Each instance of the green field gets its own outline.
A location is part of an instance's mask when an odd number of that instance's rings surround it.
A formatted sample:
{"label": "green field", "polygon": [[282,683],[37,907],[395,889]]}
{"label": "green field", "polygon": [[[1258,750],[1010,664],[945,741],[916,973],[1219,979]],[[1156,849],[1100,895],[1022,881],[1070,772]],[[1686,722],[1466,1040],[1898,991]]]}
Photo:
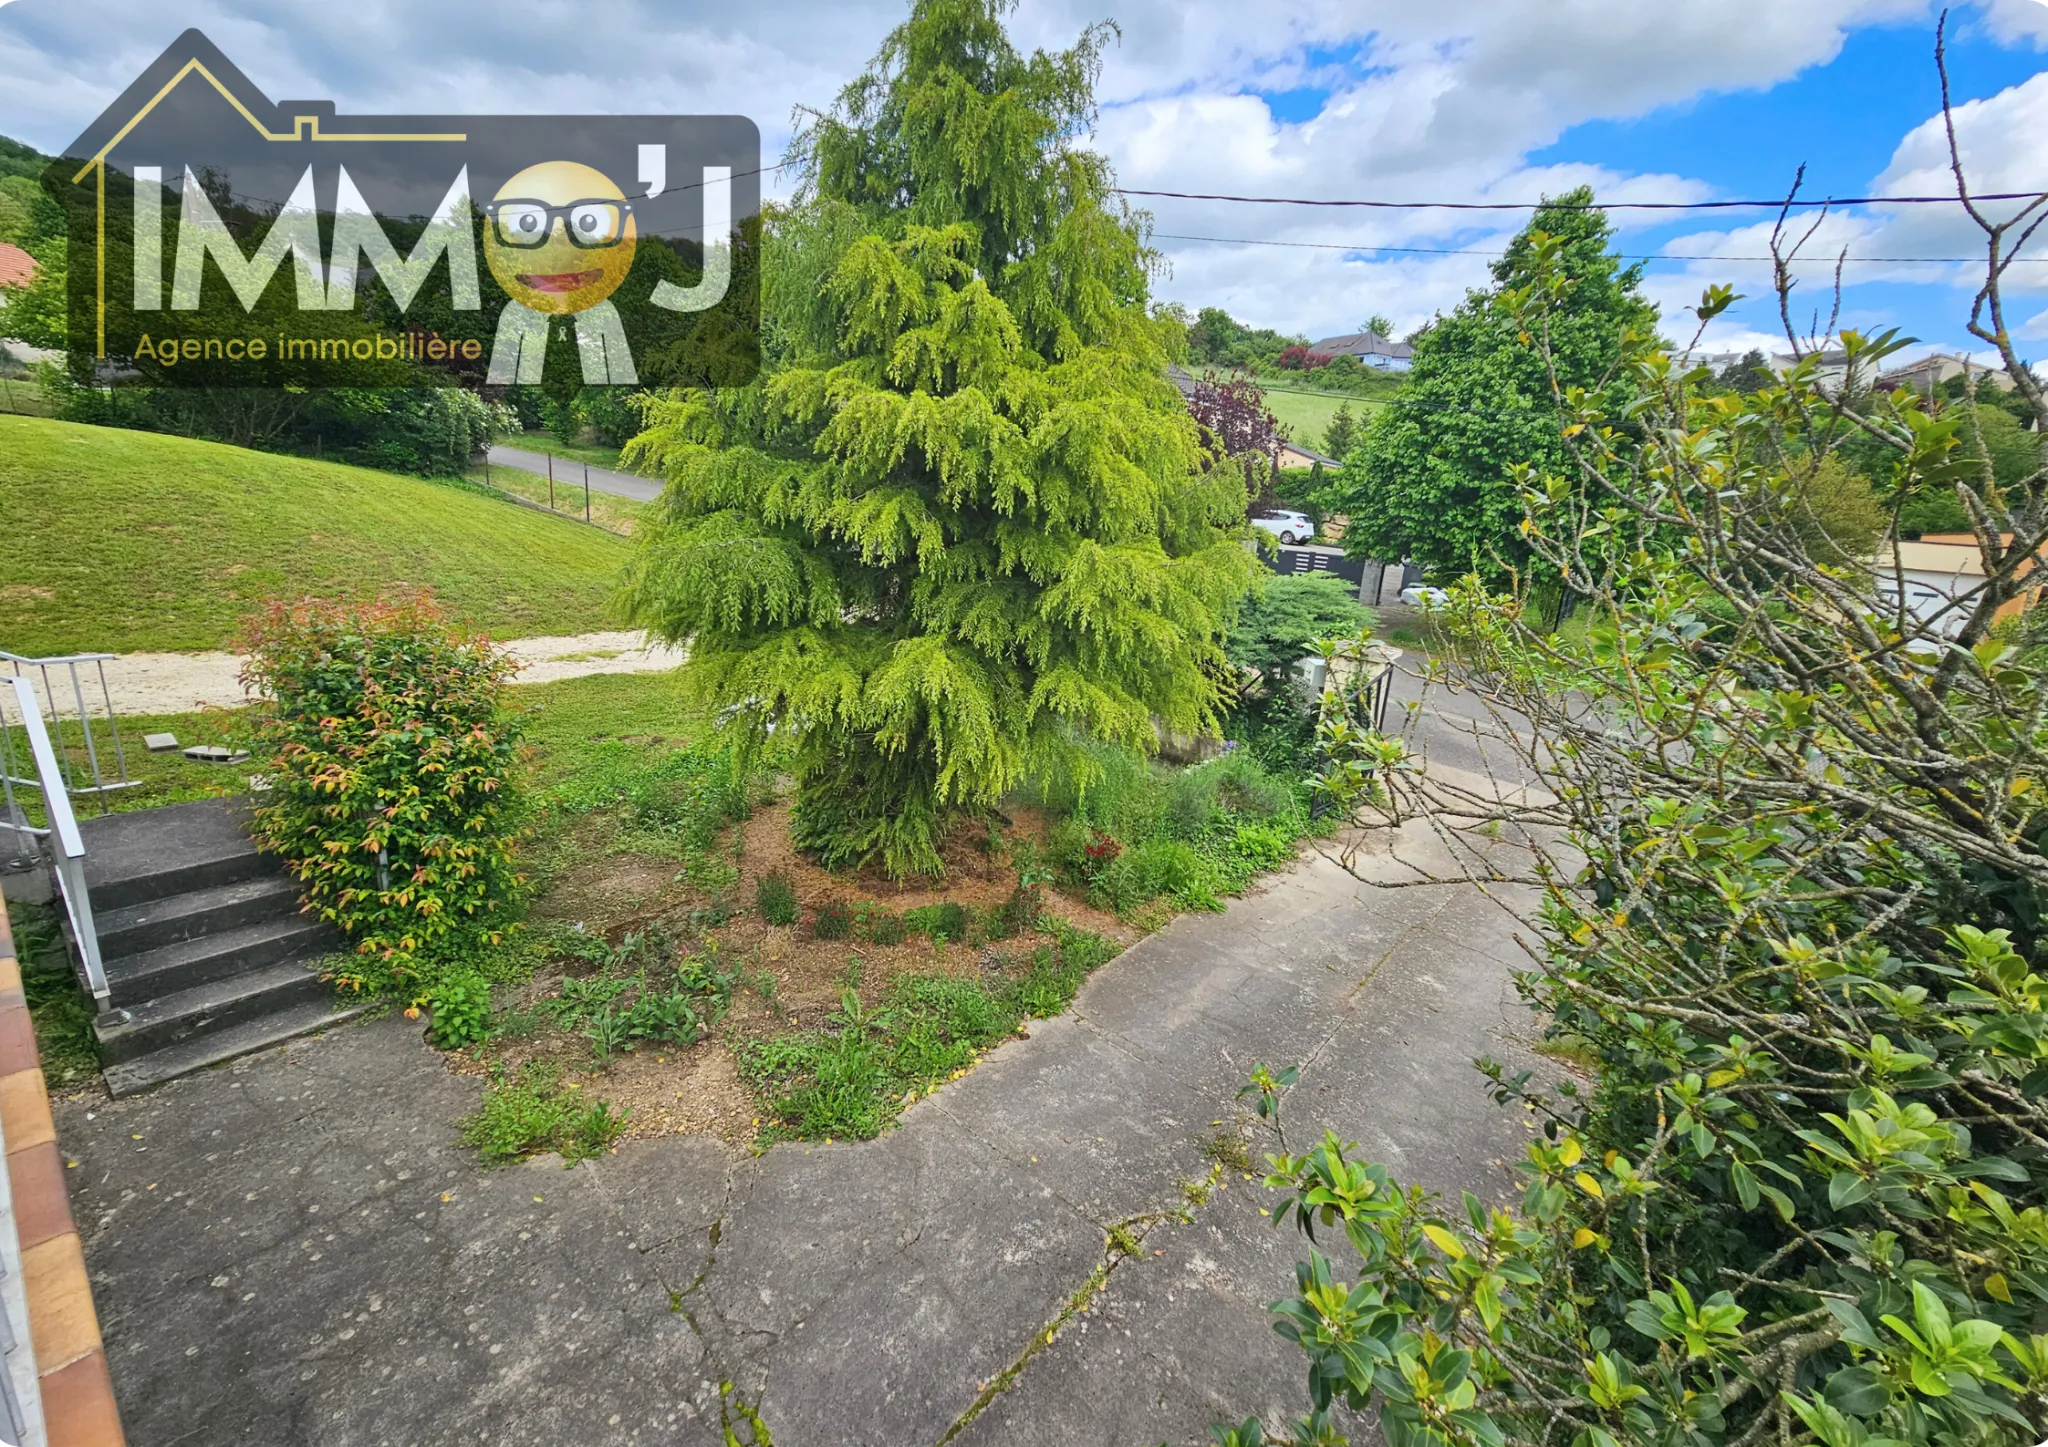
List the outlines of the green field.
{"label": "green field", "polygon": [[268,598],[370,594],[405,586],[430,586],[447,611],[502,638],[590,631],[616,625],[608,603],[631,544],[602,530],[419,478],[148,433],[0,414],[0,649],[35,656],[77,651],[197,650],[228,646],[243,618]]}
{"label": "green field", "polygon": [[1339,393],[1288,391],[1267,387],[1263,393],[1266,407],[1279,422],[1290,429],[1290,440],[1315,450],[1322,450],[1324,430],[1340,406],[1348,404],[1353,415],[1361,424],[1385,403]]}
{"label": "green field", "polygon": [[[602,766],[612,757],[630,757],[685,740],[703,725],[698,710],[685,698],[673,671],[583,677],[531,685],[512,684],[506,691],[507,706],[520,717],[535,787],[545,790]],[[152,754],[141,743],[147,733],[175,734],[181,747],[210,743],[250,749],[255,740],[244,710],[224,708],[156,715],[121,715],[118,721],[121,756],[134,787],[105,795],[107,812],[122,812],[244,792],[260,763],[229,765],[192,761],[176,750]],[[54,722],[54,742],[69,765],[85,773],[91,764],[75,721]],[[110,778],[114,777],[112,739],[102,715],[95,714],[94,740]],[[47,821],[36,790],[16,795],[29,823],[42,827]],[[80,818],[102,813],[101,800],[80,796],[72,801]]]}

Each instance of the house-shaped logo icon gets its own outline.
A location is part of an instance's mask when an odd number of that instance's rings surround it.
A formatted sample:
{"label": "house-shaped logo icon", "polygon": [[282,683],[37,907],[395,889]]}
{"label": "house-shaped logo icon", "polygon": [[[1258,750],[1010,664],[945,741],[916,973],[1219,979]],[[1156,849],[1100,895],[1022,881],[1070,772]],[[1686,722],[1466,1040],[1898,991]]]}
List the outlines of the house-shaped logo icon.
{"label": "house-shaped logo icon", "polygon": [[46,171],[43,184],[67,215],[69,365],[75,380],[103,386],[503,386],[559,379],[577,385],[741,385],[758,371],[759,131],[737,116],[339,116],[333,102],[271,102],[199,30],[187,30]]}

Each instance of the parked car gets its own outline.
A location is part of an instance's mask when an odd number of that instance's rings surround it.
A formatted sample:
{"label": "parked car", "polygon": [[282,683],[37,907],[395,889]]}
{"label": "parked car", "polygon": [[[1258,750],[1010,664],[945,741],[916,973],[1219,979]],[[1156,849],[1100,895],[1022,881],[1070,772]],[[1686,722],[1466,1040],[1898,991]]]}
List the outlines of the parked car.
{"label": "parked car", "polygon": [[1290,511],[1274,511],[1252,519],[1251,524],[1274,535],[1282,545],[1293,545],[1307,541],[1314,536],[1316,529],[1311,519],[1303,513]]}
{"label": "parked car", "polygon": [[1415,584],[1401,589],[1400,598],[1403,603],[1413,607],[1429,608],[1441,605],[1449,596],[1445,589],[1423,584]]}

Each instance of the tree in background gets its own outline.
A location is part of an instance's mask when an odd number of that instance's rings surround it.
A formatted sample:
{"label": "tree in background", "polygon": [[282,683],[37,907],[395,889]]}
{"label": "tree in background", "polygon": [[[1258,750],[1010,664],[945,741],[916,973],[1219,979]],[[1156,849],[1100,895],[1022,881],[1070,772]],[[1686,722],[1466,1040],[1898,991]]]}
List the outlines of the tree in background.
{"label": "tree in background", "polygon": [[1274,364],[1282,352],[1290,346],[1306,346],[1306,337],[1284,335],[1271,329],[1255,329],[1237,321],[1220,308],[1206,307],[1200,310],[1188,333],[1189,353],[1191,361],[1212,366],[1235,368]]}
{"label": "tree in background", "polygon": [[1811,560],[1839,568],[1859,570],[1867,568],[1889,528],[1891,517],[1867,479],[1832,453],[1820,457],[1810,471],[1797,478],[1793,501],[1784,523]]}
{"label": "tree in background", "polygon": [[1762,351],[1753,349],[1723,369],[1716,379],[1719,385],[1734,393],[1747,396],[1778,383],[1780,379],[1770,367]]}
{"label": "tree in background", "polygon": [[1166,375],[1159,326],[1146,313],[1149,262],[1140,221],[1113,200],[1108,164],[1077,144],[1090,127],[1103,27],[1062,53],[1021,55],[1004,32],[1002,0],[921,0],[831,112],[810,114],[792,149],[802,179],[798,210],[776,223],[767,292],[768,372],[759,386],[713,394],[678,391],[654,401],[629,455],[657,464],[669,480],[659,520],[647,529],[624,596],[633,616],[663,638],[689,644],[688,680],[758,736],[774,727],[793,747],[795,841],[834,867],[878,861],[894,874],[942,871],[941,837],[953,816],[985,810],[1033,772],[1091,777],[1090,739],[1150,751],[1161,727],[1186,734],[1212,729],[1225,696],[1222,636],[1259,564],[1245,547],[1243,468],[1209,456]]}
{"label": "tree in background", "polygon": [[1359,331],[1376,335],[1383,339],[1390,340],[1394,338],[1394,324],[1382,314],[1373,313],[1361,325]]}
{"label": "tree in background", "polygon": [[1352,636],[1373,622],[1373,614],[1359,601],[1351,584],[1333,574],[1273,575],[1243,601],[1225,646],[1230,662],[1260,672],[1270,690],[1281,688],[1294,664],[1317,653],[1321,639]]}
{"label": "tree in background", "polygon": [[[2012,487],[2041,465],[2041,434],[2022,410],[2027,406],[2025,395],[2019,388],[2006,390],[1980,377],[1973,388],[1958,376],[1940,384],[1922,404],[1932,413],[1954,421],[1968,468],[2000,487]],[[1931,485],[1900,475],[1894,455],[1859,422],[1836,441],[1837,455],[1868,480],[1883,502],[1897,502],[1897,524],[1901,536],[1912,538],[1928,533],[1958,533],[1971,531],[1972,520],[1952,488]],[[1845,410],[1865,419],[1885,405],[1885,394],[1864,392],[1845,399]]]}
{"label": "tree in background", "polygon": [[1265,405],[1263,391],[1252,378],[1239,374],[1219,379],[1212,375],[1197,381],[1187,400],[1188,412],[1201,427],[1212,449],[1227,457],[1258,457],[1270,464],[1287,432]]}
{"label": "tree in background", "polygon": [[1348,404],[1340,404],[1325,429],[1323,440],[1323,451],[1342,462],[1358,444],[1361,434],[1361,429]]}
{"label": "tree in background", "polygon": [[1404,387],[1370,423],[1361,444],[1330,491],[1329,510],[1349,514],[1346,548],[1371,557],[1415,559],[1434,575],[1448,579],[1472,570],[1494,579],[1528,556],[1519,532],[1523,511],[1509,469],[1523,462],[1549,471],[1563,468],[1565,456],[1554,419],[1551,376],[1542,357],[1524,345],[1505,299],[1529,283],[1540,239],[1550,238],[1571,286],[1554,325],[1553,363],[1557,388],[1611,389],[1626,336],[1655,329],[1656,309],[1639,295],[1641,265],[1625,267],[1607,249],[1610,227],[1583,186],[1541,207],[1492,269],[1494,286],[1475,292],[1418,336]]}
{"label": "tree in background", "polygon": [[34,346],[60,349],[65,345],[66,285],[66,227],[62,209],[43,192],[39,178],[47,159],[22,144],[0,137],[0,241],[19,247],[37,261],[37,274],[27,285],[6,288],[4,334]]}

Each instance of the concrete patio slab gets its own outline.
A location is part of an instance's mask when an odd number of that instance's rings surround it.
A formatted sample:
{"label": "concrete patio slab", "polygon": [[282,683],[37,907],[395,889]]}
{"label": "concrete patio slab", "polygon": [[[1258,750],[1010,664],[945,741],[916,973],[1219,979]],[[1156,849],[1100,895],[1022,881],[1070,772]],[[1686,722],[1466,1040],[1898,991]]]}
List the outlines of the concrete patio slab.
{"label": "concrete patio slab", "polygon": [[[1205,1442],[1211,1422],[1301,1406],[1301,1363],[1268,1329],[1264,1306],[1288,1287],[1298,1243],[1257,1214],[1266,1192],[1235,1172],[1199,1207],[1182,1189],[1211,1171],[1217,1120],[1244,1127],[1236,1092],[1255,1061],[1305,1064],[1288,1113],[1298,1141],[1329,1126],[1425,1185],[1500,1196],[1527,1132],[1515,1114],[1492,1105],[1469,1061],[1484,1052],[1534,1066],[1508,974],[1516,955],[1505,915],[1470,888],[1376,889],[1312,859],[1219,916],[1184,918],[1098,971],[1067,1016],[1003,1046],[876,1142],[777,1146],[755,1159],[699,1137],[634,1142],[568,1171],[553,1159],[484,1171],[456,1138],[481,1082],[448,1074],[415,1025],[395,1018],[353,1025],[114,1104],[60,1103],[57,1119],[122,1411],[134,1447],[195,1443],[327,1447],[721,1441],[721,1382],[787,1447],[851,1444]],[[1117,1222],[1144,1238],[1137,1256],[1106,1250]]]}

